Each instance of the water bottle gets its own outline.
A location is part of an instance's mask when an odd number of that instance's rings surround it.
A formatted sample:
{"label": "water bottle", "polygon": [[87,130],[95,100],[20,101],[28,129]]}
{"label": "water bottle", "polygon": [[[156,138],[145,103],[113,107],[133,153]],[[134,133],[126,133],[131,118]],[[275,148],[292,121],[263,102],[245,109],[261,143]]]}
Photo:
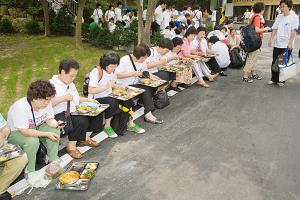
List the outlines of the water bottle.
{"label": "water bottle", "polygon": [[269,28],[268,32],[272,32],[273,31],[272,28]]}

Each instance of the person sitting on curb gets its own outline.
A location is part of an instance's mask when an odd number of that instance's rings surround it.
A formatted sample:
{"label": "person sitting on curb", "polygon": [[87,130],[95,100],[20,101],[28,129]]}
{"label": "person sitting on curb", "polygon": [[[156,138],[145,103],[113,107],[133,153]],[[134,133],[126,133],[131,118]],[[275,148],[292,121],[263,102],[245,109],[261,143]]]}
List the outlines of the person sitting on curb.
{"label": "person sitting on curb", "polygon": [[144,113],[145,113],[144,120],[147,122],[157,124],[162,124],[164,121],[154,116],[152,112],[155,110],[153,99],[153,96],[157,89],[158,88],[152,88],[139,84],[140,77],[143,77],[143,74],[149,74],[150,78],[154,78],[158,79],[160,78],[148,72],[147,65],[145,61],[151,53],[150,49],[147,45],[143,44],[138,44],[134,49],[133,54],[131,54],[124,56],[120,59],[120,65],[116,68],[117,78],[117,83],[121,84],[125,86],[129,86],[129,85],[140,88],[146,90],[139,97],[143,104],[145,108]]}
{"label": "person sitting on curb", "polygon": [[[13,198],[15,194],[12,194],[7,191],[8,188],[13,181],[15,181],[22,172],[23,170],[26,166],[28,161],[26,153],[24,153],[19,157],[9,160],[1,164],[0,165],[0,199],[3,200],[9,200]],[[10,133],[10,128],[8,124],[0,113],[0,148],[6,144],[7,142],[6,140]]]}
{"label": "person sitting on curb", "polygon": [[218,64],[222,71],[225,71],[230,64],[231,63],[230,58],[228,46],[225,43],[221,42],[217,36],[213,36],[208,40],[209,44],[210,51],[211,50],[216,56],[215,58]]}
{"label": "person sitting on curb", "polygon": [[[60,62],[58,70],[59,74],[52,77],[50,81],[53,85],[57,91],[55,96],[52,100],[52,104],[54,109],[55,119],[59,120],[66,121],[66,114],[69,101],[70,113],[77,111],[76,110],[76,106],[82,102],[86,102],[99,103],[94,100],[88,99],[89,98],[80,97],[75,85],[73,82],[77,75],[79,68],[79,64],[76,60],[72,59],[65,59]],[[73,158],[77,159],[82,158],[82,155],[75,145],[82,146],[97,147],[99,144],[91,138],[91,133],[98,133],[102,130],[103,114],[98,115],[93,117],[89,116],[71,115],[71,119],[73,127],[72,130],[68,130],[68,137],[69,141],[66,148],[66,152]]]}
{"label": "person sitting on curb", "polygon": [[8,137],[8,142],[12,144],[19,145],[26,153],[28,157],[28,164],[26,168],[26,172],[30,180],[30,172],[35,172],[36,160],[36,155],[40,145],[40,141],[46,142],[47,152],[50,162],[58,159],[58,148],[60,136],[59,123],[58,121],[54,119],[54,112],[52,107],[51,100],[54,96],[56,92],[54,86],[49,81],[39,80],[34,82],[30,85],[27,93],[27,97],[24,97],[18,100],[10,106],[8,113],[8,122],[11,128],[11,133]]}
{"label": "person sitting on curb", "polygon": [[[121,112],[120,107],[119,109],[119,104],[125,107],[129,110],[134,106],[134,102],[131,100],[125,101],[121,101],[116,99],[108,96],[112,93],[112,89],[116,87],[117,76],[115,73],[116,68],[120,61],[119,56],[114,53],[108,53],[101,57],[99,62],[99,66],[93,69],[89,75],[90,79],[89,84],[89,98],[95,99],[102,104],[108,104],[111,106],[105,110],[105,120],[104,131],[109,135],[117,135],[111,126],[111,121],[114,116],[115,115]],[[134,123],[131,115],[128,124],[128,130],[137,133],[143,133],[146,131],[141,128],[138,124]],[[101,70],[101,77],[99,77],[99,70]]]}

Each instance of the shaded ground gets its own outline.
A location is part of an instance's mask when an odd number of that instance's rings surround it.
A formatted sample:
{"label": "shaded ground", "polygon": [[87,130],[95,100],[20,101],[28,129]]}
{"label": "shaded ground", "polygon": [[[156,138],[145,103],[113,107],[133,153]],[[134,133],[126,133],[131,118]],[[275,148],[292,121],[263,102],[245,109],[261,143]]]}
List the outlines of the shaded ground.
{"label": "shaded ground", "polygon": [[156,113],[167,122],[162,125],[152,125],[146,124],[139,119],[140,124],[148,130],[144,135],[129,134],[114,140],[109,139],[102,142],[100,147],[86,153],[83,160],[100,162],[100,167],[87,192],[56,191],[54,183],[45,190],[35,190],[31,196],[26,195],[15,199],[50,199],[61,200],[69,198],[73,200],[86,199],[96,200],[100,199],[107,200],[193,200],[295,200],[300,199],[300,144],[299,126],[300,109],[299,105],[300,93],[300,77],[290,80],[284,88],[265,84],[270,77],[269,70],[271,53],[270,49],[264,48],[259,59],[259,67],[262,74],[265,78],[252,84],[242,83],[240,79],[240,71],[233,70],[228,72],[230,76],[226,78],[221,78],[207,90],[194,86],[178,94],[173,98],[170,106]]}

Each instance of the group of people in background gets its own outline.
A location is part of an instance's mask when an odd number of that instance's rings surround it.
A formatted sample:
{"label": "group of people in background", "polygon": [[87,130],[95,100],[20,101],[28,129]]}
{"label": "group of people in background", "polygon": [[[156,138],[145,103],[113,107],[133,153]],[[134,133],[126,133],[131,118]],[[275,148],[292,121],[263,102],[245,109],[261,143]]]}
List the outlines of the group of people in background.
{"label": "group of people in background", "polygon": [[[30,173],[36,171],[36,157],[41,141],[46,144],[48,157],[50,162],[58,160],[58,147],[68,112],[73,113],[78,105],[83,102],[108,104],[109,108],[97,116],[85,116],[71,115],[73,129],[66,133],[69,141],[65,150],[75,160],[83,157],[77,146],[87,146],[96,148],[100,145],[91,137],[103,130],[111,139],[119,136],[112,126],[112,120],[121,113],[126,113],[127,117],[121,122],[126,124],[127,131],[141,134],[146,131],[133,120],[133,108],[135,104],[134,100],[121,101],[109,96],[114,88],[119,87],[133,86],[145,90],[138,97],[138,103],[144,106],[144,121],[153,124],[163,124],[164,120],[155,115],[154,96],[160,92],[170,89],[180,92],[179,84],[184,84],[187,88],[191,83],[193,72],[197,80],[196,84],[203,88],[210,88],[209,82],[216,81],[218,76],[228,76],[224,73],[231,63],[230,52],[239,48],[242,41],[241,29],[235,30],[233,21],[229,20],[221,26],[216,26],[215,30],[208,34],[202,23],[202,14],[198,6],[193,10],[189,7],[185,8],[181,15],[174,7],[168,9],[165,3],[161,2],[155,11],[154,23],[153,28],[163,33],[165,37],[158,46],[150,47],[144,44],[140,44],[135,47],[132,53],[121,57],[114,53],[107,53],[100,57],[99,61],[89,74],[88,97],[81,96],[74,83],[81,65],[74,59],[66,59],[61,61],[58,66],[58,74],[47,80],[39,80],[31,83],[26,96],[18,100],[11,105],[7,115],[7,122],[0,114],[0,146],[10,143],[20,146],[26,152],[23,156],[7,162],[1,176],[0,195],[12,195],[5,191],[10,183],[14,181],[26,166],[25,172],[30,179]],[[299,18],[291,12],[293,4],[291,0],[281,0],[280,5],[281,14],[275,20],[268,46],[273,46],[273,64],[281,53],[293,49]],[[112,5],[104,15],[98,4],[92,16],[95,23],[122,21],[126,23],[130,15],[122,15],[122,3],[114,9]],[[248,53],[243,71],[242,80],[249,83],[263,78],[257,73],[257,60],[260,49],[253,52]],[[254,24],[256,33],[263,39],[263,33],[269,31],[269,27],[264,26],[263,14],[265,6],[262,2],[254,3],[252,13],[249,17],[248,24]],[[144,77],[166,80],[166,84],[160,87],[155,88],[142,85],[139,80]],[[192,64],[179,73],[164,71],[160,69],[167,65],[184,65],[185,60]],[[277,84],[282,87],[285,82],[279,82],[279,73],[272,71],[272,77],[268,84]],[[200,57],[214,55],[208,62],[199,61]],[[172,34],[164,30],[171,30]]]}

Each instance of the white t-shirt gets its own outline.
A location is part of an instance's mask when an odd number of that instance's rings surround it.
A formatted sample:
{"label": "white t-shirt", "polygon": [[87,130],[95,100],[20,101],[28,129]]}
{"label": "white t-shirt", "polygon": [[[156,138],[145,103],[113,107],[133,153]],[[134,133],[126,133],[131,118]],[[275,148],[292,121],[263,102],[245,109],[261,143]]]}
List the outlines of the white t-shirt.
{"label": "white t-shirt", "polygon": [[[99,80],[99,74],[98,68],[94,68],[89,75],[90,80],[89,82],[89,86],[94,87],[100,87],[107,84],[109,81],[114,80],[116,81],[117,79],[117,77],[115,73],[108,74],[106,71],[101,69],[102,71],[102,77],[100,81]],[[104,91],[100,93],[96,94],[89,94],[88,98],[94,99],[106,97],[110,94],[112,93],[112,88],[109,88]]]}
{"label": "white t-shirt", "polygon": [[[19,129],[35,129],[35,125],[32,114],[30,105],[28,102],[26,97],[23,97],[17,101],[9,108],[8,115],[8,124],[10,125],[11,131],[15,131]],[[34,111],[36,126],[38,126],[42,124],[48,119],[53,119],[54,117],[54,113],[51,102],[49,103],[47,107],[38,111]]]}
{"label": "white t-shirt", "polygon": [[161,27],[161,31],[162,30],[169,26],[169,24],[171,20],[171,16],[168,10],[165,10],[163,13],[163,19]]}
{"label": "white t-shirt", "polygon": [[116,24],[110,21],[108,24],[108,28],[109,32],[112,32],[110,33],[114,32],[115,28],[116,30]]}
{"label": "white t-shirt", "polygon": [[[149,64],[156,62],[157,62],[162,59],[162,57],[158,52],[155,47],[151,48],[150,47],[151,53],[151,55],[146,59],[146,63]],[[151,73],[155,73],[158,72],[158,68],[156,67],[154,68],[149,69],[150,74]]]}
{"label": "white t-shirt", "polygon": [[[69,85],[67,85],[60,80],[57,75],[54,75],[50,80],[50,82],[54,85],[56,92],[55,98],[56,97],[58,97],[63,96],[69,93],[73,96],[73,100],[70,103],[70,112],[75,112],[76,110],[76,105],[79,105],[80,101],[80,97],[78,92],[74,83],[72,83]],[[67,110],[67,102],[63,102],[53,107],[55,115],[62,112]]]}
{"label": "white t-shirt", "polygon": [[[123,56],[120,60],[120,63],[118,67],[117,66],[116,71],[115,73],[117,74],[121,72],[133,72],[134,70],[134,68],[130,59],[128,55],[125,55],[127,56]],[[117,83],[121,84],[125,86],[136,84],[139,82],[139,78],[137,77],[127,77],[129,78],[121,79],[117,79]],[[134,63],[136,67],[137,71],[141,72],[146,71],[148,71],[146,62],[141,63],[135,62]],[[132,58],[133,60],[133,55]]]}
{"label": "white t-shirt", "polygon": [[114,12],[115,11],[107,10],[105,14],[106,17],[108,21],[112,18],[116,18],[114,17],[116,16]]}
{"label": "white t-shirt", "polygon": [[116,7],[115,10],[115,14],[117,22],[118,21],[122,21],[122,10],[120,8]]}
{"label": "white t-shirt", "polygon": [[161,31],[161,33],[164,37],[165,38],[171,39],[171,40],[176,37],[176,33],[173,29],[169,30],[170,29],[165,29]]}
{"label": "white t-shirt", "polygon": [[[207,54],[208,44],[205,38],[204,37],[201,41],[201,46],[202,52],[205,56]],[[198,52],[198,50],[199,40],[196,38],[191,42],[190,47],[191,51],[195,51]]]}
{"label": "white t-shirt", "polygon": [[[173,58],[178,55],[177,54],[177,53],[170,51],[165,55],[164,54],[163,58]],[[171,61],[167,64],[174,65],[178,63],[178,60],[173,60]]]}
{"label": "white t-shirt", "polygon": [[130,26],[130,17],[126,15],[124,15],[122,20],[124,20],[122,21],[126,23],[125,24],[124,28],[129,28]]}
{"label": "white t-shirt", "polygon": [[211,31],[207,36],[207,38],[209,38],[213,36],[217,36],[219,39],[220,40],[224,40],[225,38],[225,37],[221,31],[219,30],[213,30],[215,31]]}
{"label": "white t-shirt", "polygon": [[228,49],[228,46],[224,43],[220,41],[219,41],[212,45],[212,50],[217,56],[215,57],[220,67],[221,68],[225,68],[229,66],[230,62],[230,57]]}
{"label": "white t-shirt", "polygon": [[163,10],[161,6],[158,6],[155,10],[155,20],[160,26],[162,24],[163,18]]}
{"label": "white t-shirt", "polygon": [[97,24],[99,21],[99,19],[101,19],[103,15],[103,13],[101,9],[95,9],[93,13],[92,17]]}
{"label": "white t-shirt", "polygon": [[216,22],[216,11],[215,9],[212,13],[211,17],[211,21],[214,22]]}
{"label": "white t-shirt", "polygon": [[287,16],[282,15],[284,14],[279,14],[277,17],[273,26],[272,29],[276,30],[277,28],[277,33],[275,37],[274,43],[274,47],[281,48],[287,48],[291,35],[291,31],[294,30],[298,30],[299,18],[298,16],[292,13],[291,13]]}

